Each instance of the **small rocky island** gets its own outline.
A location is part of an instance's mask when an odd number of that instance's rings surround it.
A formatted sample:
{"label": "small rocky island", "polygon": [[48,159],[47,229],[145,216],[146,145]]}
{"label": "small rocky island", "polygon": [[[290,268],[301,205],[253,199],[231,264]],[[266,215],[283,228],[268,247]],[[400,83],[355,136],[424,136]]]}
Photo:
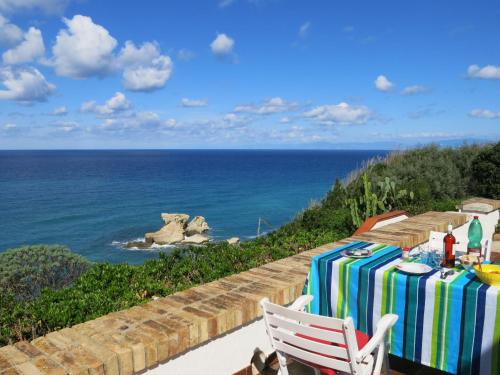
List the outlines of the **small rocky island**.
{"label": "small rocky island", "polygon": [[[161,216],[164,222],[164,226],[159,231],[146,233],[144,241],[131,241],[126,244],[126,248],[133,249],[146,249],[150,248],[154,245],[203,245],[211,241],[207,234],[210,227],[203,216],[196,216],[189,222],[190,215],[181,213],[162,213]],[[224,241],[230,245],[239,246],[240,242],[240,237],[232,237]]]}
{"label": "small rocky island", "polygon": [[180,213],[162,213],[161,216],[164,222],[164,226],[159,230],[155,232],[145,233],[145,241],[132,241],[127,243],[126,248],[138,248],[142,249],[151,247],[153,244],[162,245],[184,244],[189,245],[200,245],[209,242],[209,238],[205,233],[210,229],[207,222],[203,216],[196,216],[189,222],[189,215]]}

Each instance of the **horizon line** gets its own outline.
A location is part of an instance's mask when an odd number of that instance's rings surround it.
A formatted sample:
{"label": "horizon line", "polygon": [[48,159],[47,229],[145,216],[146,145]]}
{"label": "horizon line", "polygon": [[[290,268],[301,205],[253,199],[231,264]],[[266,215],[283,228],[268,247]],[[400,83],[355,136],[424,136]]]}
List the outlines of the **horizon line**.
{"label": "horizon line", "polygon": [[11,151],[389,151],[396,150],[393,148],[76,148],[72,149],[66,148],[57,148],[47,149],[38,148],[34,149],[0,149],[0,152]]}

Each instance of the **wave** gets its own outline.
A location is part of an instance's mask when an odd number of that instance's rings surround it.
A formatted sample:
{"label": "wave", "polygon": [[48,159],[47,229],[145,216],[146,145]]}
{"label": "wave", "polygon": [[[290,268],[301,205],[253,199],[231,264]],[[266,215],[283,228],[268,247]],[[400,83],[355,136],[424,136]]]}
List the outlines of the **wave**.
{"label": "wave", "polygon": [[158,251],[166,249],[170,249],[178,247],[177,245],[161,245],[154,243],[150,246],[146,248],[132,247],[127,247],[127,244],[131,242],[145,242],[145,238],[144,237],[140,237],[131,240],[125,241],[116,241],[116,240],[111,242],[111,246],[122,249],[122,250],[137,251]]}

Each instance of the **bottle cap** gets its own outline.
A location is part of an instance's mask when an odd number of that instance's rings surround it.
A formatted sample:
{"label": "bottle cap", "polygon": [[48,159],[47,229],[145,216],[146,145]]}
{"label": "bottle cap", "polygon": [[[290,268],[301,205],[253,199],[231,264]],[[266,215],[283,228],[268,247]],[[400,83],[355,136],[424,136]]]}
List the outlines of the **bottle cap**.
{"label": "bottle cap", "polygon": [[474,218],[475,219],[479,219],[479,216],[475,215]]}
{"label": "bottle cap", "polygon": [[448,229],[447,227],[448,233],[451,233],[453,228],[452,225],[453,224],[448,224]]}

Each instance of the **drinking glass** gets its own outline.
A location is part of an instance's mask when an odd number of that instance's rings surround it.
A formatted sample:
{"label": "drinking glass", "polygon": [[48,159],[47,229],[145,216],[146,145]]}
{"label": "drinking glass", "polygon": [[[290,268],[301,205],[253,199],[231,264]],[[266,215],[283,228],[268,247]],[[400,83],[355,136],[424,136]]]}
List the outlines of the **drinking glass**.
{"label": "drinking glass", "polygon": [[443,253],[438,251],[433,251],[432,254],[432,263],[431,267],[436,269],[441,267],[441,265],[443,258]]}

